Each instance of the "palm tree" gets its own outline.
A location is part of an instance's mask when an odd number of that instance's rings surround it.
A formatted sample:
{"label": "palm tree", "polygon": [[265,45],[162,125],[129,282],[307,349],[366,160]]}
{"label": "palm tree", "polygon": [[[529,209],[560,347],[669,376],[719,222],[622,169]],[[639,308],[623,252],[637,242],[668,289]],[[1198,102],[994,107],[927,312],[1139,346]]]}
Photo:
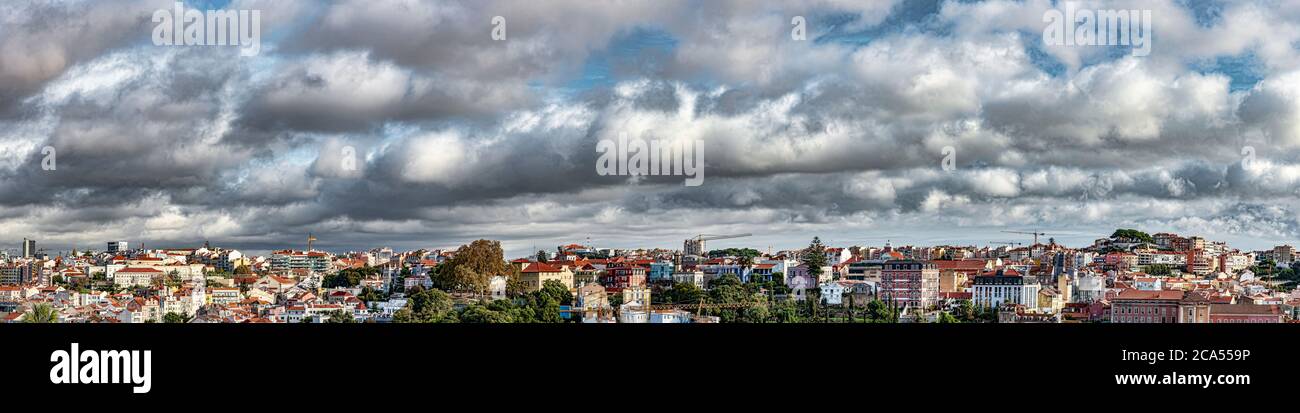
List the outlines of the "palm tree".
{"label": "palm tree", "polygon": [[23,322],[28,323],[58,323],[58,313],[53,307],[46,303],[40,303],[33,306],[31,310],[24,314]]}

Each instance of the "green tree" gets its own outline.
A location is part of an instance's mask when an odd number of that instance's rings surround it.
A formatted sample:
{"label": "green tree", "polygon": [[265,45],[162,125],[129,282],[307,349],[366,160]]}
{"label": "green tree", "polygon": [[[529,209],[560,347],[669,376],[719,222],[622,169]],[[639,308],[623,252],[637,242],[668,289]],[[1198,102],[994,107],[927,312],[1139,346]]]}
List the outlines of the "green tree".
{"label": "green tree", "polygon": [[58,313],[49,303],[37,303],[29,311],[24,314],[23,319],[23,323],[58,323]]}
{"label": "green tree", "polygon": [[480,239],[469,244],[461,246],[452,257],[436,267],[432,279],[438,288],[450,291],[466,291],[480,293],[485,292],[488,286],[488,281],[492,276],[502,275],[512,279],[517,276],[510,265],[504,260],[504,253],[499,241]]}
{"label": "green tree", "polygon": [[[512,310],[515,319],[519,322],[559,323],[565,321],[561,313],[560,305],[571,305],[573,301],[573,296],[563,284],[555,280],[547,280],[540,289],[522,296],[520,302],[522,307],[527,308],[527,312],[523,310]],[[621,297],[621,295],[615,295],[613,297]]]}
{"label": "green tree", "polygon": [[725,257],[731,256],[743,258],[749,258],[751,259],[761,255],[761,252],[755,249],[749,248],[726,248],[728,249],[716,250],[712,250],[707,253],[708,256],[712,258]]}
{"label": "green tree", "polygon": [[826,249],[818,237],[815,237],[809,246],[802,251],[801,263],[807,267],[809,273],[813,279],[819,279],[823,272],[823,267],[827,266],[827,261],[825,253]]}
{"label": "green tree", "polygon": [[169,312],[164,315],[163,320],[164,323],[186,323],[190,321],[190,318],[185,316],[185,315],[173,312]]}
{"label": "green tree", "polygon": [[374,289],[370,287],[363,287],[361,294],[357,297],[364,302],[384,301],[388,298],[384,293],[378,290]]}
{"label": "green tree", "polygon": [[797,323],[801,322],[802,318],[796,302],[792,300],[784,300],[773,304],[769,312],[774,321],[778,323]]}
{"label": "green tree", "polygon": [[925,311],[919,308],[912,310],[911,312],[915,323],[928,323],[929,321],[926,316]]}
{"label": "green tree", "polygon": [[1172,270],[1170,266],[1166,264],[1152,264],[1145,267],[1143,271],[1151,275],[1167,275],[1171,274]]}
{"label": "green tree", "polygon": [[433,289],[425,290],[416,288],[414,293],[409,296],[407,304],[404,308],[394,313],[393,321],[399,323],[433,323],[451,321],[454,317],[454,304],[451,296],[441,290]]}
{"label": "green tree", "polygon": [[548,323],[559,323],[564,321],[560,313],[560,303],[552,297],[548,295],[540,295],[537,299],[533,301],[531,306],[533,307],[535,316],[537,322]]}
{"label": "green tree", "polygon": [[[459,318],[460,322],[465,323],[511,323],[515,321],[510,309],[504,310],[493,309],[492,307],[476,303],[467,307],[460,313]],[[506,300],[496,300],[504,302]]]}
{"label": "green tree", "polygon": [[1111,236],[1110,238],[1118,240],[1133,242],[1137,242],[1154,243],[1154,239],[1147,233],[1134,229],[1117,229]]}
{"label": "green tree", "polygon": [[355,323],[357,322],[350,311],[339,310],[335,310],[330,312],[326,321],[326,323]]}
{"label": "green tree", "polygon": [[963,300],[958,309],[957,315],[960,320],[964,322],[976,322],[979,318],[978,311],[970,300]]}
{"label": "green tree", "polygon": [[555,300],[559,305],[571,305],[573,302],[573,295],[564,284],[556,280],[548,280],[543,283],[542,287],[537,293]]}
{"label": "green tree", "polygon": [[892,323],[897,321],[897,311],[878,299],[876,299],[868,303],[866,313],[867,321],[875,323]]}
{"label": "green tree", "polygon": [[786,284],[784,272],[773,272],[769,280],[761,286],[768,289],[773,293],[771,294],[787,294],[791,291]]}
{"label": "green tree", "polygon": [[661,302],[671,304],[677,304],[698,303],[703,296],[703,291],[693,283],[676,283],[654,298],[662,298]]}
{"label": "green tree", "polygon": [[359,285],[360,281],[366,277],[378,275],[380,269],[368,266],[358,269],[349,268],[339,271],[338,273],[326,275],[322,282],[322,287],[327,288],[335,288],[339,287],[350,288]]}
{"label": "green tree", "polygon": [[962,322],[952,315],[945,311],[940,313],[938,319],[938,323],[959,323]]}
{"label": "green tree", "polygon": [[[739,278],[732,274],[727,274],[714,280],[710,284],[710,289],[707,296],[707,302],[722,304],[757,304],[756,301],[761,298],[756,296],[750,289],[740,282]],[[738,309],[728,308],[717,310],[717,315],[722,322],[756,322],[743,317],[746,315],[745,311],[749,306]]]}

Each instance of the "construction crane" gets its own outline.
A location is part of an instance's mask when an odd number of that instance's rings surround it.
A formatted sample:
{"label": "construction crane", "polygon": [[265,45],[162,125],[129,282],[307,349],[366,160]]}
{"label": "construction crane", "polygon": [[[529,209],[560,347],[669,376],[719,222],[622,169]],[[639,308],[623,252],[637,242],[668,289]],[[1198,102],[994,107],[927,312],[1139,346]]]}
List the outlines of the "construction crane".
{"label": "construction crane", "polygon": [[1055,235],[1041,232],[1033,231],[1025,232],[1027,231],[1002,231],[1000,232],[1008,233],[1029,235],[1033,235],[1033,245],[1038,245],[1038,236]]}
{"label": "construction crane", "polygon": [[[706,303],[703,297],[696,303],[662,304],[644,304],[627,306],[634,312],[646,312],[648,323],[652,313],[659,311],[693,310],[697,313],[691,317],[701,317],[704,310],[729,309],[743,309],[758,305],[752,302],[734,303]],[[604,319],[607,311],[612,315],[617,313],[615,308],[601,306],[594,309],[589,309],[582,307],[574,307],[558,310],[562,313],[569,313],[583,318],[588,313],[596,313],[598,319]]]}
{"label": "construction crane", "polygon": [[705,251],[705,241],[728,239],[746,237],[753,235],[747,232],[743,234],[719,235],[701,234],[689,239],[685,240],[683,251],[684,255],[704,255]]}
{"label": "construction crane", "polygon": [[[668,304],[634,305],[628,307],[643,311],[646,310],[653,311],[676,310],[728,309],[739,309],[757,305],[753,303],[708,303],[700,302],[698,303]],[[568,309],[561,309],[560,312],[579,313],[594,311],[598,312],[603,311],[608,311],[602,307],[595,310],[591,310],[581,307],[572,307]]]}
{"label": "construction crane", "polygon": [[307,238],[307,252],[309,252],[313,251],[313,243],[318,240],[316,239],[318,238],[314,237],[310,232]]}
{"label": "construction crane", "polygon": [[1017,242],[1013,242],[993,241],[995,242],[990,242],[990,244],[995,244],[1013,246],[1019,246],[1024,244],[1022,243]]}

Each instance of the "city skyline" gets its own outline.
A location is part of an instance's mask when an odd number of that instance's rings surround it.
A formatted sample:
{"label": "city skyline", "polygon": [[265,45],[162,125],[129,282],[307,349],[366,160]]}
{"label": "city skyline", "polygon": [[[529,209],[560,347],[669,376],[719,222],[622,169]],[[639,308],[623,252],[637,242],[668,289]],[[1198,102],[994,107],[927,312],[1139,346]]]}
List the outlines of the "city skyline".
{"label": "city skyline", "polygon": [[[190,245],[207,240],[257,252],[298,245],[310,231],[330,250],[456,246],[477,238],[502,240],[512,255],[539,246],[593,239],[603,245],[675,247],[694,234],[752,232],[759,247],[796,248],[815,236],[843,243],[891,239],[899,243],[1018,241],[997,231],[1035,229],[1069,234],[1058,239],[1075,246],[1119,228],[1198,234],[1256,250],[1300,240],[1300,89],[1300,5],[1274,2],[1086,2],[1083,6],[1149,10],[1152,39],[1141,54],[1129,47],[1055,44],[1045,40],[1044,19],[1061,5],[1051,2],[874,1],[859,4],[819,1],[756,5],[730,1],[633,3],[597,8],[585,2],[420,2],[215,1],[184,2],[196,10],[257,10],[261,29],[255,54],[239,47],[159,45],[151,15],[175,8],[173,1],[23,2],[0,6],[7,30],[0,34],[0,106],[0,226],[5,246],[33,237],[49,248],[98,245],[109,239],[141,240],[151,245]],[[652,144],[697,142],[703,167],[697,187],[668,172],[636,176],[601,168],[601,144],[627,138]]]}
{"label": "city skyline", "polygon": [[[539,407],[555,396],[622,407],[702,395],[707,399],[810,402],[845,387],[869,391],[840,399],[865,406],[961,393],[965,405],[1085,401],[1092,394],[1132,393],[1181,400],[1224,399],[1247,405],[1294,383],[1292,339],[1300,322],[1300,0],[0,0],[0,313],[7,396],[55,406],[181,406],[211,400],[293,405],[410,402],[499,408],[503,398]],[[847,366],[869,383],[837,385]],[[1001,386],[971,386],[987,376]],[[686,371],[713,373],[701,382]]]}
{"label": "city skyline", "polygon": [[[861,246],[866,247],[901,246],[922,247],[953,246],[958,247],[1020,248],[1032,245],[1034,237],[1023,232],[1040,232],[1044,230],[1023,231],[990,229],[989,232],[980,232],[970,235],[988,234],[989,238],[973,238],[963,241],[940,238],[912,241],[900,234],[852,238],[829,238],[813,234],[804,239],[754,234],[736,239],[725,239],[708,242],[706,250],[733,248],[752,248],[763,252],[774,251],[802,250],[815,236],[828,246],[839,247]],[[677,240],[675,245],[661,244],[603,244],[595,238],[566,238],[546,240],[504,241],[488,237],[469,238],[459,243],[443,245],[397,244],[379,244],[349,248],[334,248],[313,236],[313,250],[338,254],[387,248],[397,251],[434,250],[450,251],[478,239],[501,241],[505,255],[513,258],[534,256],[538,250],[553,252],[558,247],[573,244],[622,250],[654,249],[682,250],[682,240]],[[238,250],[250,255],[265,256],[280,250],[306,250],[307,241],[305,236],[299,243],[278,245],[265,249],[248,248],[215,240],[205,240],[186,243],[168,243],[159,245],[131,240],[104,241],[99,244],[124,241],[133,249],[145,248],[155,250],[194,248],[209,244],[214,247]],[[1046,245],[1051,241],[1068,248],[1081,248],[1093,245],[1097,240],[1109,238],[1119,227],[1094,236],[1056,232],[1044,232],[1038,239],[1039,244]],[[1246,251],[1267,251],[1279,245],[1295,245],[1289,242],[1266,243],[1256,239],[1254,243],[1241,243],[1230,237],[1207,236],[1199,233],[1180,233],[1169,231],[1148,231],[1141,228],[1132,228],[1149,234],[1168,233],[1202,237],[1214,241],[1223,242],[1230,247]],[[37,250],[52,255],[70,252],[72,247],[64,248],[37,243]],[[105,252],[106,245],[83,245],[75,247],[79,251]],[[21,243],[18,248],[0,248],[0,250],[11,252],[21,251]],[[1018,234],[1004,231],[1022,232]]]}

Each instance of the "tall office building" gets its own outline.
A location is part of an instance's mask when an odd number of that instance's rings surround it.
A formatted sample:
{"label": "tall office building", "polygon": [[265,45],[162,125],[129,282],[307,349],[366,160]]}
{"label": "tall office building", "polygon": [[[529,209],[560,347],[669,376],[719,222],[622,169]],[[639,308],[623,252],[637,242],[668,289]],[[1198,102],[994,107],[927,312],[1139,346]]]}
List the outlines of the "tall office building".
{"label": "tall office building", "polygon": [[107,243],[107,247],[106,251],[109,253],[113,253],[124,252],[129,250],[129,243],[125,241],[111,241]]}
{"label": "tall office building", "polygon": [[32,258],[36,252],[36,241],[24,238],[22,248],[22,258]]}

